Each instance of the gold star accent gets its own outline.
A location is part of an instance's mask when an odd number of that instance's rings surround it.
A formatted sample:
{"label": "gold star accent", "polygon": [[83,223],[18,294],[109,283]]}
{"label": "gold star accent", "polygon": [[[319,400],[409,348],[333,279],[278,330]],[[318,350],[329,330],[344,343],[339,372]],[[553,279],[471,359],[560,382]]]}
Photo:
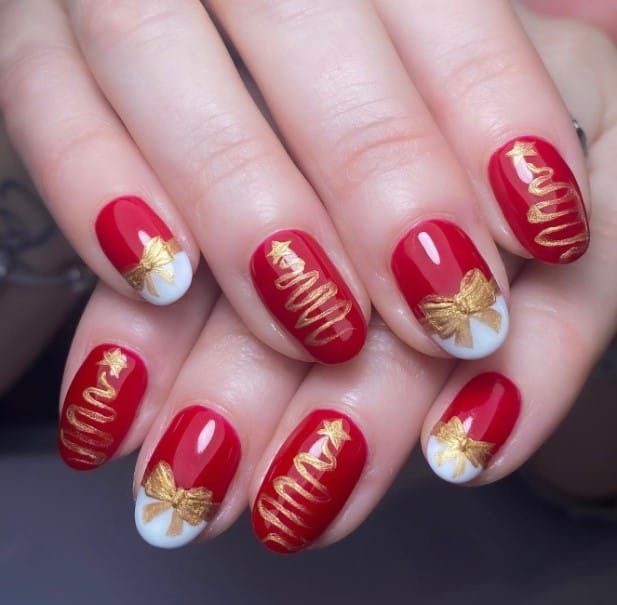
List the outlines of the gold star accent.
{"label": "gold star accent", "polygon": [[526,156],[537,156],[538,154],[535,148],[535,142],[530,142],[516,141],[514,145],[510,151],[505,154],[508,157],[512,157],[513,164],[515,165]]}
{"label": "gold star accent", "polygon": [[345,431],[343,428],[343,422],[341,418],[333,421],[324,420],[321,429],[316,433],[319,435],[327,436],[335,447],[338,450],[344,441],[351,441],[351,437]]}
{"label": "gold star accent", "polygon": [[290,255],[296,255],[289,247],[291,243],[291,239],[290,241],[278,242],[280,241],[273,241],[271,247],[271,251],[267,255],[267,257],[271,257],[274,265],[277,265],[283,257]]}
{"label": "gold star accent", "polygon": [[473,439],[467,436],[461,420],[454,415],[447,423],[439,422],[432,433],[439,441],[447,446],[435,455],[437,466],[441,466],[450,460],[454,461],[456,466],[453,475],[454,480],[464,473],[466,461],[470,462],[475,469],[480,466],[485,467],[490,457],[494,444]]}
{"label": "gold star accent", "polygon": [[111,375],[116,378],[120,378],[120,372],[128,366],[126,357],[118,347],[117,349],[104,351],[103,358],[96,364],[102,366],[109,366]]}

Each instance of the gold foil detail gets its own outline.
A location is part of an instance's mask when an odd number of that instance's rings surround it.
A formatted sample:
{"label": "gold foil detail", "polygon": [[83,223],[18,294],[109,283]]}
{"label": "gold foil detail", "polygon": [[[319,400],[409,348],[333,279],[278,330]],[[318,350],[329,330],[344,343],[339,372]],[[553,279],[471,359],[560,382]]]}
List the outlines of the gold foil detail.
{"label": "gold foil detail", "polygon": [[424,316],[424,323],[442,339],[447,339],[454,335],[456,345],[468,348],[473,348],[473,340],[470,323],[472,317],[485,324],[498,333],[500,331],[502,318],[499,312],[491,308],[500,292],[494,279],[487,280],[483,273],[477,268],[467,272],[461,281],[459,293],[452,297],[441,296],[433,294],[427,296],[420,302],[419,306]]}
{"label": "gold foil detail", "polygon": [[439,467],[451,460],[455,462],[454,479],[458,478],[464,473],[466,462],[470,462],[474,468],[485,467],[490,457],[495,444],[473,439],[468,437],[461,420],[454,415],[447,423],[439,422],[431,433],[442,443],[447,446],[435,455],[435,461]]}
{"label": "gold foil detail", "polygon": [[[114,422],[117,416],[116,410],[103,402],[116,400],[117,390],[109,384],[106,371],[100,371],[96,386],[86,388],[82,393],[83,399],[95,409],[91,409],[83,405],[71,404],[66,408],[66,416],[68,423],[73,429],[60,429],[60,441],[67,449],[77,454],[69,459],[82,464],[98,466],[104,463],[107,459],[107,454],[96,450],[107,449],[113,442],[113,436],[109,433],[95,427],[91,423],[106,424]],[[120,349],[116,349],[104,351],[102,359],[96,365],[109,367],[112,376],[119,378],[122,371],[127,367],[126,358]]]}
{"label": "gold foil detail", "polygon": [[175,255],[182,250],[174,238],[167,241],[163,240],[161,236],[157,236],[152,238],[144,245],[144,249],[139,263],[125,273],[124,277],[135,290],[140,292],[145,285],[149,293],[154,296],[159,296],[153,281],[152,276],[154,273],[158,275],[169,284],[174,284],[174,272],[165,266],[172,263]]}
{"label": "gold foil detail", "polygon": [[167,462],[161,461],[156,466],[144,479],[142,483],[146,495],[161,502],[150,503],[144,506],[142,512],[142,518],[146,524],[169,509],[173,509],[172,518],[166,533],[167,537],[182,535],[184,520],[192,526],[197,526],[201,521],[206,521],[213,510],[212,491],[202,487],[187,489],[177,487],[171,467]]}
{"label": "gold foil detail", "polygon": [[[343,321],[352,309],[352,303],[348,300],[335,301],[339,288],[331,281],[315,287],[320,278],[320,273],[316,269],[305,273],[305,261],[296,254],[290,247],[291,241],[280,242],[272,241],[271,250],[266,256],[272,259],[273,264],[290,271],[276,278],[274,283],[276,288],[281,291],[292,290],[284,306],[290,312],[301,312],[294,327],[301,329],[317,324],[314,330],[310,332],[303,342],[310,346],[322,346],[336,339],[353,330],[352,326],[333,335],[322,337],[321,334],[329,329],[337,323]],[[326,304],[330,301],[334,303],[322,311],[317,311]]]}
{"label": "gold foil detail", "polygon": [[[527,213],[527,219],[530,224],[539,225],[557,220],[569,215],[576,215],[576,220],[569,222],[543,228],[535,237],[534,241],[538,244],[545,247],[570,247],[560,255],[560,261],[563,262],[583,251],[589,239],[589,234],[584,222],[579,217],[579,209],[582,203],[576,187],[570,183],[557,181],[553,182],[554,171],[550,166],[539,167],[524,158],[538,156],[534,142],[526,142],[516,141],[512,149],[506,153],[506,157],[511,157],[515,168],[519,162],[523,162],[532,175],[536,175],[529,185],[528,190],[531,195],[541,198],[558,191],[563,191],[563,194],[553,199],[539,201],[530,207]],[[560,232],[578,226],[580,230],[575,235],[568,237],[560,237]],[[549,211],[545,209],[564,204],[568,204],[564,209]]]}
{"label": "gold foil detail", "polygon": [[325,436],[321,446],[321,453],[319,458],[307,452],[301,452],[294,457],[293,466],[305,483],[313,487],[317,495],[309,491],[297,480],[287,475],[279,476],[273,480],[273,488],[279,498],[274,498],[268,495],[261,495],[257,501],[257,511],[264,521],[274,526],[279,532],[270,532],[263,538],[263,542],[274,542],[291,552],[304,546],[305,540],[289,526],[289,522],[305,528],[309,528],[310,509],[297,499],[300,497],[314,504],[329,502],[330,496],[328,490],[309,470],[314,468],[319,474],[335,470],[337,466],[336,456],[330,447],[331,443],[337,451],[345,441],[350,441],[351,437],[343,428],[343,421],[338,419],[333,421],[324,420],[316,435]]}

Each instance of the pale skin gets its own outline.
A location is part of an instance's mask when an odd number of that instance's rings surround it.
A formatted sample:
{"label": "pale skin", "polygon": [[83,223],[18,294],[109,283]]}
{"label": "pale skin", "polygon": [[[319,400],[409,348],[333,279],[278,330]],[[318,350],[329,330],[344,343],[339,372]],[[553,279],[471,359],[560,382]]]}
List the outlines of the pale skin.
{"label": "pale skin", "polygon": [[617,287],[612,279],[617,253],[615,244],[617,216],[612,197],[617,184],[612,165],[617,149],[615,118],[617,110],[617,52],[605,37],[580,25],[561,25],[529,18],[527,26],[549,68],[570,113],[583,125],[590,143],[588,166],[593,201],[592,244],[585,257],[572,266],[559,269],[509,259],[508,264],[512,275],[511,308],[516,321],[504,346],[490,359],[456,365],[450,360],[425,357],[399,341],[377,316],[373,319],[366,349],[352,362],[340,367],[313,366],[278,355],[256,338],[222,297],[216,304],[217,290],[212,278],[204,273],[197,276],[194,287],[174,309],[149,309],[102,286],[95,292],[79,327],[68,361],[61,398],[82,359],[95,344],[110,340],[131,348],[143,355],[153,376],[137,420],[117,455],[124,455],[143,443],[136,469],[137,482],[141,479],[146,461],[170,419],[185,405],[199,401],[214,407],[231,421],[242,440],[243,458],[222,509],[205,533],[214,536],[229,527],[254,496],[271,457],[293,427],[312,409],[326,406],[340,409],[352,417],[364,433],[369,447],[369,461],[346,507],[319,541],[322,546],[349,534],[376,505],[417,440],[424,442],[445,406],[467,378],[486,369],[499,371],[514,380],[523,394],[523,410],[515,432],[476,483],[492,482],[515,470],[538,448],[566,413],[592,364],[616,331]]}

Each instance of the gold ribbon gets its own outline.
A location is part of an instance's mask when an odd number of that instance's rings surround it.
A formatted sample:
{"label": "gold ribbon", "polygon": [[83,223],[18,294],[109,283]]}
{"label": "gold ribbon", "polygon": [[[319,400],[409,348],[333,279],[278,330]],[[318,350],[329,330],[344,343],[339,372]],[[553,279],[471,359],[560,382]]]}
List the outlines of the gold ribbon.
{"label": "gold ribbon", "polygon": [[144,249],[139,263],[125,273],[124,276],[131,286],[137,291],[141,291],[145,285],[152,296],[159,296],[152,279],[152,274],[155,273],[165,280],[167,283],[172,284],[174,280],[174,272],[164,267],[173,261],[175,254],[182,250],[174,238],[167,241],[163,240],[161,236],[157,236],[152,238],[144,245]]}
{"label": "gold ribbon", "polygon": [[184,520],[194,527],[208,518],[213,509],[212,492],[206,488],[200,487],[189,489],[180,488],[176,487],[173,471],[168,463],[161,461],[145,479],[142,484],[147,496],[161,501],[145,505],[142,512],[143,521],[147,523],[171,508],[173,509],[172,519],[167,531],[166,536],[176,536],[182,533]]}
{"label": "gold ribbon", "polygon": [[444,340],[455,335],[455,342],[457,346],[473,348],[473,341],[470,323],[471,316],[485,324],[496,332],[500,331],[502,318],[500,313],[490,307],[496,302],[499,289],[494,279],[488,280],[480,270],[476,268],[467,272],[461,281],[459,293],[452,297],[439,296],[434,294],[426,296],[420,303],[420,308],[424,315],[426,324]]}
{"label": "gold ribbon", "polygon": [[455,479],[464,473],[466,461],[470,462],[475,469],[480,466],[485,467],[490,457],[494,444],[469,438],[459,417],[453,416],[447,423],[439,422],[432,432],[435,437],[446,446],[443,450],[437,453],[435,457],[438,467],[452,459],[456,465],[453,475]]}

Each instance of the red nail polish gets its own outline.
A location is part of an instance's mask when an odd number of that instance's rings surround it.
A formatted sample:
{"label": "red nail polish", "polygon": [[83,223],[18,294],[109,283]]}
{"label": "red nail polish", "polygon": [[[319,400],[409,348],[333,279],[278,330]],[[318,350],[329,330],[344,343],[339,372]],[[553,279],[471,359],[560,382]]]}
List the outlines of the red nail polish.
{"label": "red nail polish", "polygon": [[366,335],[366,326],[362,312],[352,294],[339,273],[317,242],[307,233],[296,230],[282,230],[268,237],[255,251],[251,260],[251,272],[254,285],[265,305],[276,318],[299,343],[317,360],[323,363],[341,363],[354,357],[362,348]]}
{"label": "red nail polish", "polygon": [[444,413],[432,432],[427,444],[427,460],[436,474],[447,481],[458,483],[468,482],[478,476],[509,437],[518,418],[521,405],[520,394],[516,386],[500,373],[490,372],[477,375],[465,385]]}
{"label": "red nail polish", "polygon": [[77,470],[90,470],[102,465],[113,455],[126,435],[134,419],[147,385],[147,370],[142,360],[134,353],[126,348],[111,344],[103,344],[94,348],[82,364],[68,389],[61,414],[58,445],[60,454],[66,464]]}
{"label": "red nail polish", "polygon": [[188,257],[165,224],[152,210],[147,204],[137,197],[121,197],[107,204],[100,212],[96,222],[96,231],[101,247],[113,265],[145,300],[155,305],[166,305],[178,300],[188,289],[192,280],[192,268]]}
{"label": "red nail polish", "polygon": [[214,516],[223,500],[238,466],[241,454],[241,446],[236,432],[224,417],[210,409],[199,405],[194,405],[184,409],[176,415],[161,438],[149,461],[137,496],[135,508],[135,520],[138,531],[147,543],[163,548],[175,548],[188,543],[200,534]]}
{"label": "red nail polish", "polygon": [[393,273],[400,289],[415,316],[437,344],[453,356],[464,359],[474,359],[486,356],[495,351],[504,341],[508,331],[509,317],[506,303],[485,261],[465,232],[452,222],[437,219],[423,221],[412,228],[398,243],[393,253],[391,263]]}
{"label": "red nail polish", "polygon": [[259,491],[253,508],[252,519],[255,532],[264,545],[278,553],[291,553],[306,547],[323,533],[341,510],[359,479],[367,457],[367,447],[362,433],[350,419],[339,412],[327,410],[316,410],[305,418],[280,448],[268,470]]}
{"label": "red nail polish", "polygon": [[537,259],[550,263],[570,263],[582,256],[588,247],[589,233],[587,217],[580,190],[573,174],[556,149],[548,142],[539,138],[526,136],[512,140],[494,153],[489,164],[489,178],[495,196],[510,227],[523,246]]}

